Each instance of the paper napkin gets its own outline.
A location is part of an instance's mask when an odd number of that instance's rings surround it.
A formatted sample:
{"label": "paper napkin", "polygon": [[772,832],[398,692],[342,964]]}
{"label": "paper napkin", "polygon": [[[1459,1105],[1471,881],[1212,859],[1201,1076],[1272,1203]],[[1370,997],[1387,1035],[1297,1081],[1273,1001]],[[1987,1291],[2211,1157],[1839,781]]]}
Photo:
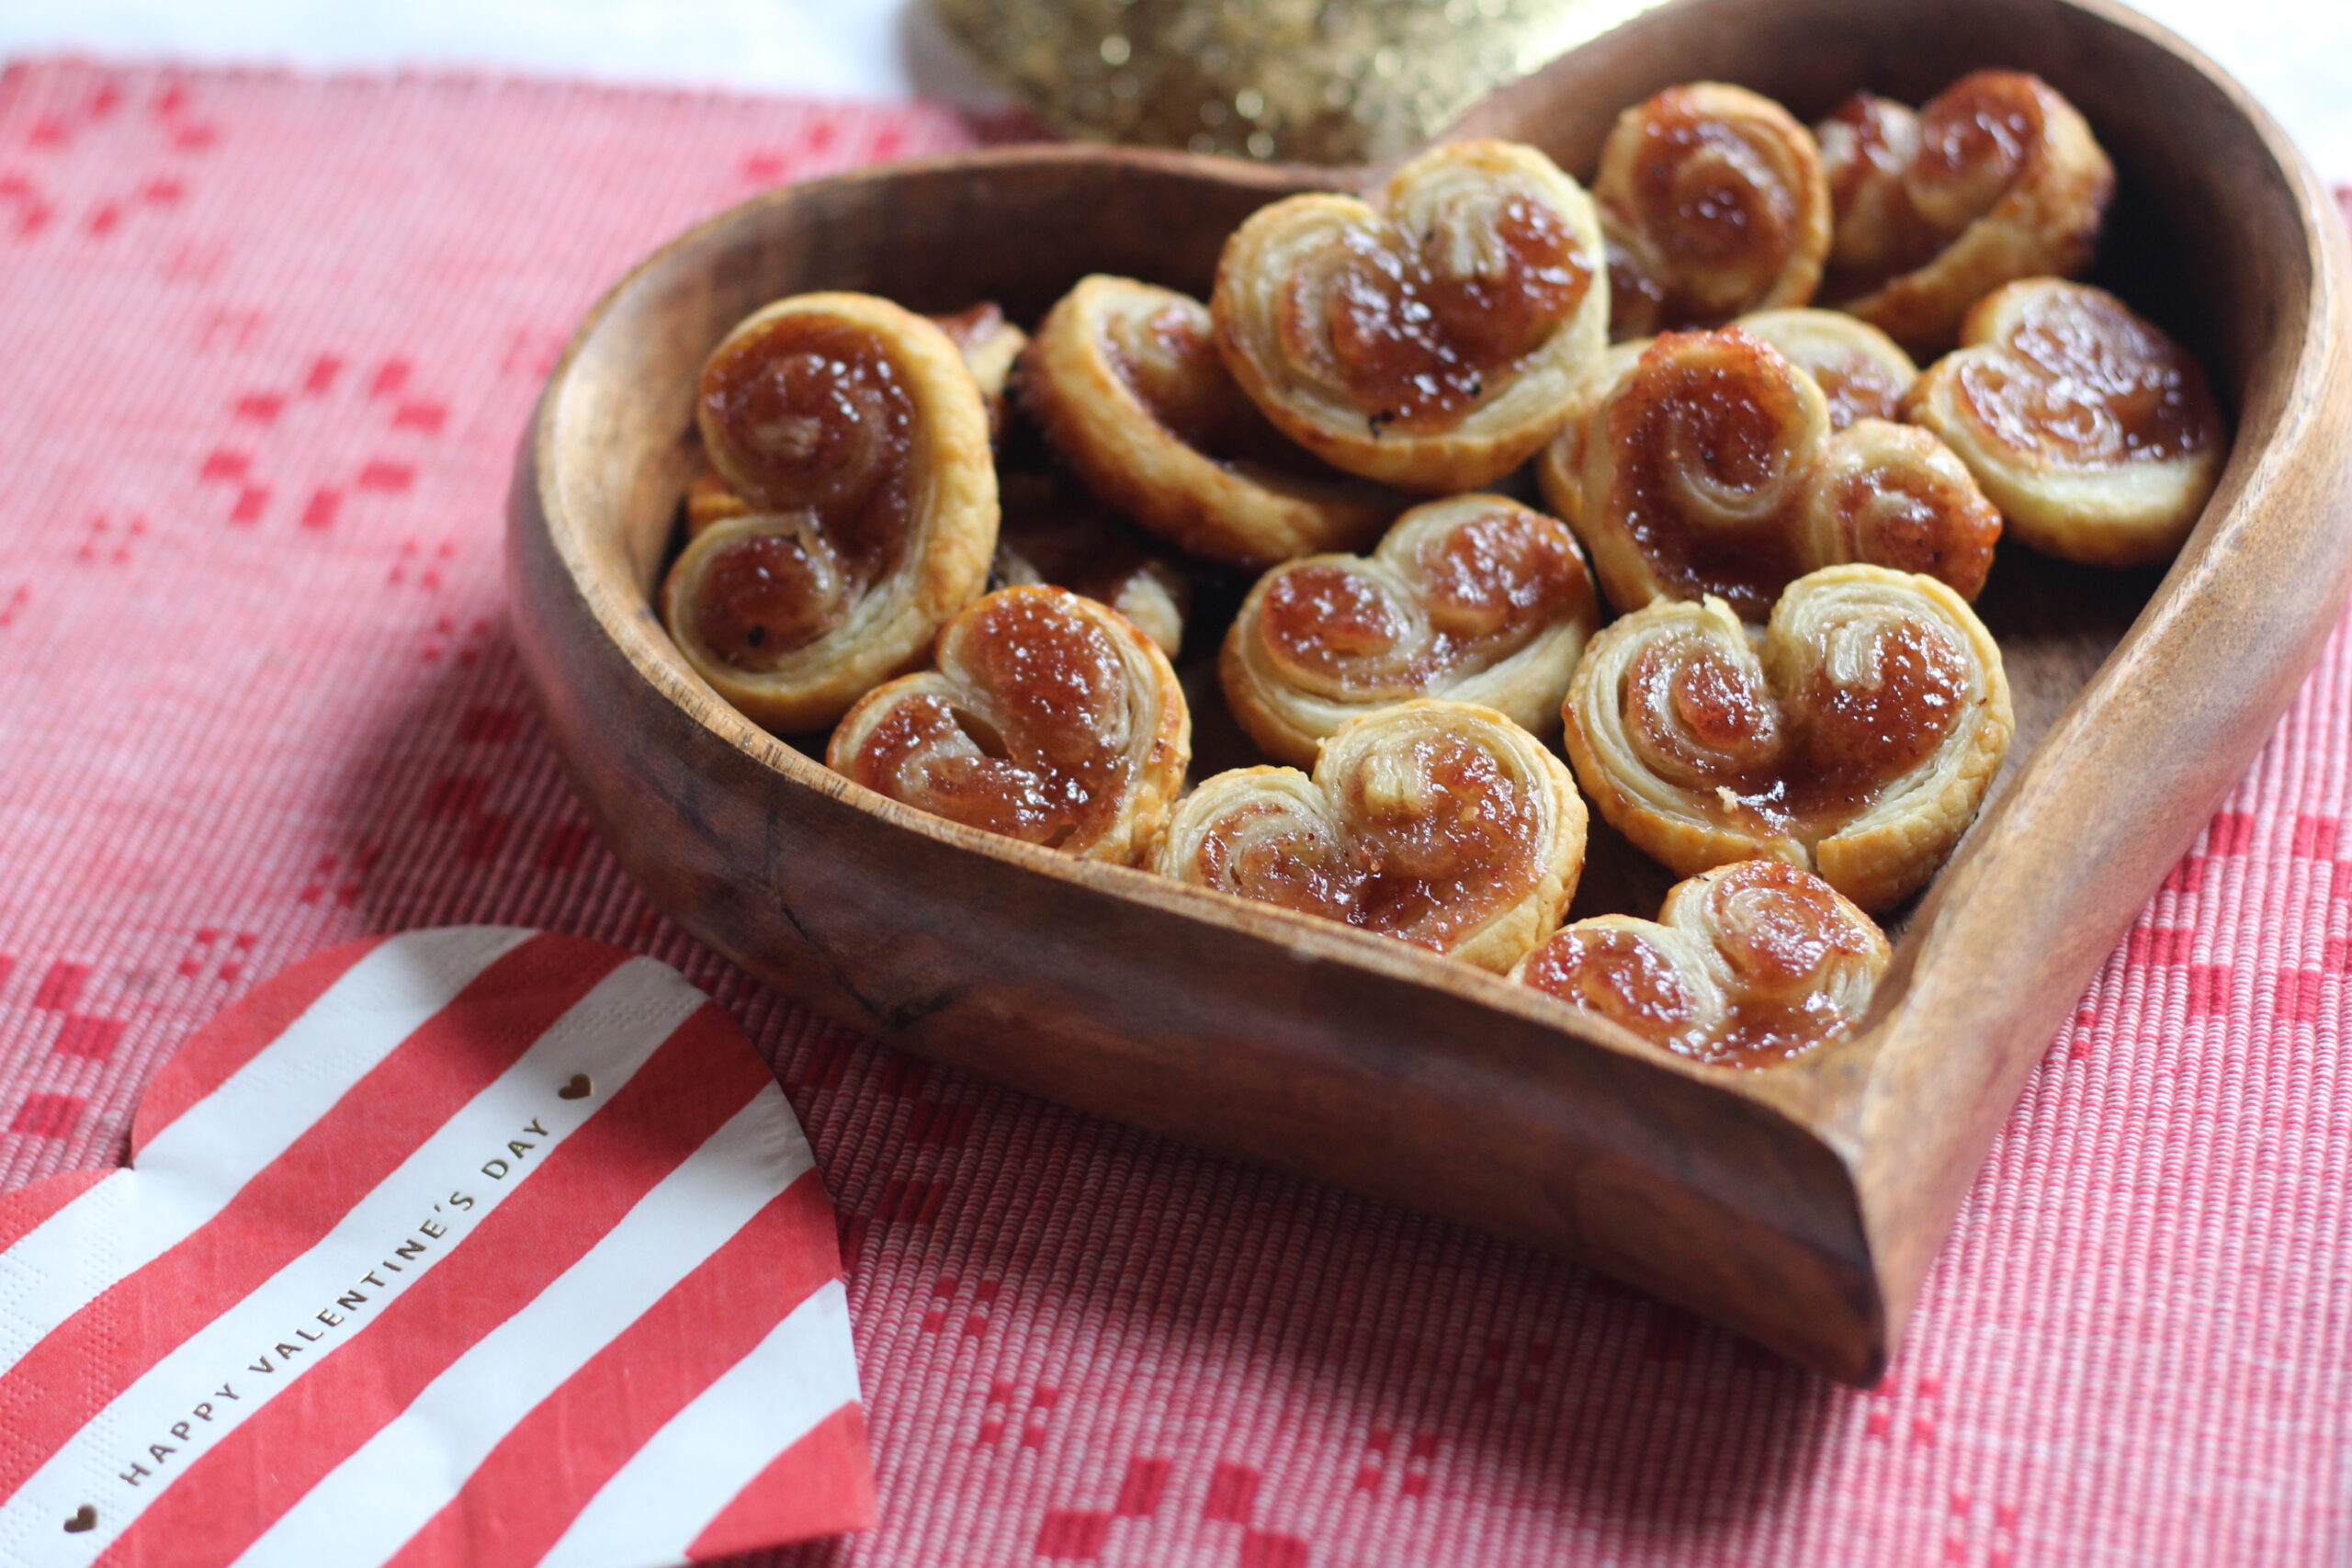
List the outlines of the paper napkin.
{"label": "paper napkin", "polygon": [[426,931],[333,949],[279,975],[191,1039],[155,1077],[135,1120],[128,1168],[55,1177],[0,1199],[0,1557],[13,1568],[240,1563],[249,1568],[561,1564],[639,1568],[724,1555],[871,1523],[873,1492],[831,1209],[790,1105],[732,1019],[667,965],[584,939],[508,928]]}

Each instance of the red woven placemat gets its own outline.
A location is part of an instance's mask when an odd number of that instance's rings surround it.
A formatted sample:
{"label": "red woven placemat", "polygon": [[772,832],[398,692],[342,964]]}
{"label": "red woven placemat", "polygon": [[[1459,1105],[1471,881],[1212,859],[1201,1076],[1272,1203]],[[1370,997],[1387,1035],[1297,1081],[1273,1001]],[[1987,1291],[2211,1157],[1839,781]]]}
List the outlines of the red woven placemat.
{"label": "red woven placemat", "polygon": [[49,63],[0,76],[0,1185],[119,1158],[134,1100],[163,1052],[264,974],[354,934],[473,919],[570,929],[662,955],[713,989],[773,1055],[848,1224],[854,1314],[879,1472],[882,1525],[808,1556],[871,1564],[1694,1562],[2034,1563],[2313,1561],[2344,1544],[2352,1407],[2352,1113],[2344,1054],[2352,1011],[2352,871],[2341,821],[2352,791],[2352,639],[2341,633],[2251,774],[2096,982],[2028,1088],[1928,1283],[1901,1363],[1875,1393],[1838,1391],[1645,1298],[1499,1242],[1095,1122],[844,1037],[743,979],[660,919],[593,838],[538,730],[503,624],[499,536],[507,468],[537,382],[577,315],[632,259],[691,220],[775,180],[962,143],[943,114],[441,78],[323,80]]}

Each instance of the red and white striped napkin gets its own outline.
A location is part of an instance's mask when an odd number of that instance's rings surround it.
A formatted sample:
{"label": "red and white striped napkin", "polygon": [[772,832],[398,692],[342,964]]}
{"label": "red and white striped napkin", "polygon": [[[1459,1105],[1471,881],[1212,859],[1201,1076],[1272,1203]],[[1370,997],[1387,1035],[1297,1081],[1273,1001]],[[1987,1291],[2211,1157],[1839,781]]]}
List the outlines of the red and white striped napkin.
{"label": "red and white striped napkin", "polygon": [[136,1117],[129,1168],[59,1176],[0,1199],[0,1562],[14,1567],[235,1563],[250,1568],[559,1564],[637,1568],[715,1557],[871,1523],[874,1495],[831,1210],[792,1109],[733,1020],[668,966],[587,939],[503,928],[432,930],[334,948],[283,973],[197,1034],[157,1074]]}

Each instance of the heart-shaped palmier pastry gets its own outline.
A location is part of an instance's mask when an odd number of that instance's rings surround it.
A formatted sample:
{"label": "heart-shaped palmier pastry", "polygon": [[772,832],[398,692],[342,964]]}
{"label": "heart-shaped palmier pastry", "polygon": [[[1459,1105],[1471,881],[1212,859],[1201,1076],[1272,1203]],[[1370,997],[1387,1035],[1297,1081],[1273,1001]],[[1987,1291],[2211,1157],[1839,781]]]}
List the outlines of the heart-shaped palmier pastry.
{"label": "heart-shaped palmier pastry", "polygon": [[1668,892],[1657,922],[1614,914],[1575,921],[1544,942],[1514,968],[1513,977],[1679,1055],[1713,1065],[1749,1067],[1782,1063],[1849,1032],[1865,1013],[1892,953],[1886,937],[1867,915],[1821,878],[1781,861],[1735,862],[1679,883]]}
{"label": "heart-shaped palmier pastry", "polygon": [[1474,705],[1422,699],[1376,710],[1350,723],[1322,746],[1311,777],[1291,768],[1256,767],[1215,775],[1179,804],[1154,862],[1160,874],[1388,935],[1500,973],[1557,927],[1582,870],[1588,813],[1566,769],[1541,742],[1500,714]]}
{"label": "heart-shaped palmier pastry", "polygon": [[1604,593],[1620,609],[1635,609],[1656,597],[1720,597],[1746,619],[1761,620],[1788,582],[1824,565],[1858,561],[1937,576],[1971,599],[1983,587],[2002,519],[1962,462],[1929,433],[1868,417],[1838,431],[1822,389],[1785,356],[1739,325],[1711,333],[1665,333],[1642,351],[1572,434],[1557,439],[1538,469],[1546,496],[1590,549]]}
{"label": "heart-shaped palmier pastry", "polygon": [[1061,588],[1032,586],[1001,589],[956,616],[939,635],[935,669],[899,678],[871,692],[845,716],[827,748],[828,765],[866,787],[941,817],[1090,859],[1136,864],[1158,836],[1190,763],[1191,727],[1183,694],[1167,658],[1150,639],[1116,612]]}
{"label": "heart-shaped palmier pastry", "polygon": [[831,723],[876,683],[919,661],[942,622],[983,592],[998,525],[997,491],[984,399],[956,344],[940,326],[881,299],[854,294],[808,294],[774,303],[738,325],[708,357],[701,378],[696,413],[707,453],[727,488],[751,509],[702,528],[680,556],[662,590],[663,617],[683,655],[722,697],[767,728],[789,732]]}
{"label": "heart-shaped palmier pastry", "polygon": [[[1830,431],[1843,431],[1863,418],[1899,420],[1904,400],[1919,375],[1915,362],[1883,332],[1842,312],[1802,307],[1756,312],[1733,323],[1775,349],[1814,381],[1826,397]],[[1590,414],[1655,340],[1646,336],[1612,344],[1580,384],[1560,432],[1539,454],[1539,478],[1547,496],[1565,517],[1576,517],[1579,509],[1584,442]]]}
{"label": "heart-shaped palmier pastry", "polygon": [[1405,502],[1365,480],[1330,469],[1283,436],[1240,390],[1220,357],[1209,309],[1185,294],[1125,278],[1097,275],[1084,279],[1050,311],[1019,368],[1019,396],[1051,446],[1099,497],[1141,526],[1190,552],[1250,570],[1315,551],[1355,547],[1372,539]]}
{"label": "heart-shaped palmier pastry", "polygon": [[1012,472],[1000,475],[1002,515],[990,587],[1047,585],[1064,588],[1119,610],[1173,660],[1179,651],[1191,598],[1191,581],[1178,559],[1116,519],[1073,482],[1051,474]]}
{"label": "heart-shaped palmier pastry", "polygon": [[1264,751],[1282,761],[1310,765],[1320,742],[1369,709],[1424,696],[1484,705],[1541,737],[1552,731],[1573,667],[1598,623],[1594,591],[1574,536],[1561,522],[1500,497],[1476,493],[1425,503],[1403,514],[1371,556],[1325,555],[1286,563],[1262,577],[1246,598],[1223,646],[1218,674],[1231,711]]}
{"label": "heart-shaped palmier pastry", "polygon": [[1981,70],[1963,76],[1917,112],[1869,92],[1855,95],[1816,128],[1837,215],[1825,298],[1880,327],[1915,354],[1949,347],[1969,307],[2001,285],[2023,277],[2079,273],[2090,263],[2115,182],[2112,164],[2075,107],[2038,77],[2018,71]]}
{"label": "heart-shaped palmier pastry", "polygon": [[1814,296],[1831,242],[1832,207],[1820,153],[1813,134],[1777,103],[1738,86],[1702,81],[1668,89],[1622,113],[1604,145],[1592,191],[1609,244],[1612,337],[1631,339],[1663,330],[1715,327],[1750,311],[1804,304]]}
{"label": "heart-shaped palmier pastry", "polygon": [[2168,558],[2188,536],[2218,479],[2226,455],[2225,428],[2200,368],[2171,338],[2104,290],[2055,278],[2013,283],[1988,296],[1968,313],[1962,348],[1930,367],[1907,400],[1909,417],[1935,432],[1959,455],[2028,546],[2067,559],[2102,565],[2142,564]]}
{"label": "heart-shaped palmier pastry", "polygon": [[1336,467],[1416,491],[1444,493],[1477,488],[1512,469],[1556,429],[1580,375],[1605,344],[1609,305],[1604,245],[1589,197],[1536,150],[1510,142],[1468,141],[1441,146],[1408,162],[1389,180],[1377,207],[1336,193],[1296,196],[1258,209],[1227,239],[1211,305],[1225,361],[1247,394],[1283,433]]}
{"label": "heart-shaped palmier pastry", "polygon": [[2006,752],[2014,724],[2007,683],[1995,640],[1960,596],[1930,577],[1845,564],[1813,572],[1788,586],[1760,637],[1753,637],[1722,600],[1656,603],[1618,621],[1593,637],[1572,682],[1564,710],[1566,745],[1585,791],[1604,818],[1646,853],[1684,876],[1735,860],[1769,857],[1812,869],[1866,909],[1883,910],[1928,881],[1970,824]]}

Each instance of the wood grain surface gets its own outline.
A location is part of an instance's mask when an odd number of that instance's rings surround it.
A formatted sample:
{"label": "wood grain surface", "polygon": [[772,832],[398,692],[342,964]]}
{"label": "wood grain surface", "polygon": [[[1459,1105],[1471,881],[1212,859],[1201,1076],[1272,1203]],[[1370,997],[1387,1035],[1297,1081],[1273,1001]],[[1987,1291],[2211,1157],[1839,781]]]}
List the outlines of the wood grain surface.
{"label": "wood grain surface", "polygon": [[[1980,609],[2002,643],[2018,705],[2018,737],[1991,805],[1928,895],[1894,921],[1902,940],[1869,1029],[1790,1066],[1748,1075],[1690,1066],[1507,982],[1375,936],[971,831],[862,790],[723,705],[673,650],[650,607],[695,454],[692,389],[703,355],[737,319],[776,296],[854,288],[938,311],[992,298],[1028,322],[1085,272],[1120,272],[1204,295],[1222,237],[1253,207],[1297,189],[1362,186],[1374,175],[1079,148],[997,152],[850,175],[760,197],[687,233],[639,267],[588,318],[548,384],[513,487],[508,557],[515,633],[556,741],[602,830],[661,908],[758,976],[866,1033],[1057,1100],[1565,1252],[1707,1314],[1838,1379],[1875,1379],[1977,1165],[2058,1022],[2259,746],[2338,615],[2352,566],[2352,412],[2344,245],[2333,204],[2260,109],[2176,40],[2118,6],[2080,0],[1676,0],[1565,56],[1481,105],[1453,132],[1531,141],[1584,177],[1616,110],[1670,83],[1713,76],[1758,87],[1810,118],[1860,85],[1915,101],[1983,63],[2036,70],[2083,107],[2122,174],[2098,277],[2200,354],[2236,423],[2231,464],[2200,526],[2170,571],[2116,574],[2064,566],[2006,545]],[[1654,912],[1670,877],[1600,830],[1575,913]],[[1187,664],[1196,678],[1222,626],[1189,627]],[[1204,703],[1203,761],[1221,759]]]}

